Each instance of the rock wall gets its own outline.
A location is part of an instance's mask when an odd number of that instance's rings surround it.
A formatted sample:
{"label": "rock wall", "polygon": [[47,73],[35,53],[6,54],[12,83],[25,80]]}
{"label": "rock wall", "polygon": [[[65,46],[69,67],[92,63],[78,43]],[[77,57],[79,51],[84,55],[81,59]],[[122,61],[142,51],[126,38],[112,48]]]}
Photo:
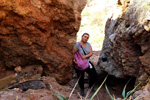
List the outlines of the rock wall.
{"label": "rock wall", "polygon": [[18,66],[24,67],[30,65],[36,65],[36,64],[44,66],[44,73],[56,78],[59,83],[66,83],[69,78],[70,80],[70,76],[72,65],[72,53],[74,45],[76,41],[76,34],[79,28],[81,18],[80,14],[86,4],[86,0],[1,0],[0,3],[0,60],[0,71],[1,75],[5,73],[8,69],[11,70]]}
{"label": "rock wall", "polygon": [[[137,82],[141,81],[143,84],[149,81],[147,80],[150,79],[149,74],[150,76],[150,40],[149,42],[150,34],[150,10],[149,5],[150,7],[150,2],[147,0],[116,0],[116,6],[115,4],[112,13],[111,11],[111,15],[108,19],[106,23],[105,30],[105,39],[103,45],[102,52],[101,52],[98,64],[101,73],[102,72],[104,71],[118,78],[125,78],[126,76],[137,77]],[[107,56],[107,61],[102,61],[102,56]]]}

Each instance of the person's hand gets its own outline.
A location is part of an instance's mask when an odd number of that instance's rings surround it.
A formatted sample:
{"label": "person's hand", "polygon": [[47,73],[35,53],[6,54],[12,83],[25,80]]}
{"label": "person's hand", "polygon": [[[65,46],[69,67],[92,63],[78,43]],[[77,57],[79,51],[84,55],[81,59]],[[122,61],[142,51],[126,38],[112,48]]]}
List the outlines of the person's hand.
{"label": "person's hand", "polygon": [[86,59],[86,56],[81,56],[82,59]]}
{"label": "person's hand", "polygon": [[76,60],[74,58],[73,62],[76,64],[77,64]]}

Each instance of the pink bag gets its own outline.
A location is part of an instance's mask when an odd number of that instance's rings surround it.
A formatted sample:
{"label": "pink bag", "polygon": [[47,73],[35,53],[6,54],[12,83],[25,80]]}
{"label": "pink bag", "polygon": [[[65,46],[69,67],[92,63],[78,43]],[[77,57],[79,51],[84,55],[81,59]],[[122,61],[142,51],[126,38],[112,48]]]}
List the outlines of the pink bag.
{"label": "pink bag", "polygon": [[75,65],[75,68],[81,71],[85,70],[87,67],[88,69],[89,63],[87,59],[82,59],[81,56],[83,55],[78,52],[77,51],[74,55],[75,60],[77,61],[78,65]]}

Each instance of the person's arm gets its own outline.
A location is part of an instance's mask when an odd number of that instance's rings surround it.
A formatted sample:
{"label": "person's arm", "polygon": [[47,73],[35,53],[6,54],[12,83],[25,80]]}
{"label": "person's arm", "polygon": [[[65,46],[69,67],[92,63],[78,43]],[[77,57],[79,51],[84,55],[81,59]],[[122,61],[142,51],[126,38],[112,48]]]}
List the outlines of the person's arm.
{"label": "person's arm", "polygon": [[85,59],[91,57],[93,54],[92,47],[90,45],[89,49],[90,47],[90,53],[86,55],[82,56],[82,59]]}
{"label": "person's arm", "polygon": [[76,54],[74,53],[78,51],[78,48],[76,46],[73,52],[73,54]]}
{"label": "person's arm", "polygon": [[[76,54],[74,53],[78,51],[78,48],[76,46],[74,50],[73,49],[73,54]],[[73,61],[76,65],[77,63],[75,59],[74,58]]]}

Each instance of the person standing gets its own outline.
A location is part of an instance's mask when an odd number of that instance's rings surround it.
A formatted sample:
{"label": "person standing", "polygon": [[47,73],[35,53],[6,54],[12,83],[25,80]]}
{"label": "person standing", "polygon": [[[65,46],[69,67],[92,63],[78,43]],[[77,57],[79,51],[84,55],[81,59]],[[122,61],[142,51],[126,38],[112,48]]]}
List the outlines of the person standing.
{"label": "person standing", "polygon": [[[89,76],[89,88],[91,89],[94,84],[95,83],[97,78],[97,74],[95,69],[92,63],[89,63],[89,67],[82,71],[78,69],[75,67],[74,67],[76,71],[78,78],[80,77],[79,81],[78,83],[81,90],[80,89],[80,94],[83,96],[85,96],[84,89],[84,73],[86,72]],[[83,59],[87,59],[89,62],[89,59],[93,54],[92,48],[90,43],[88,42],[87,42],[89,38],[89,34],[88,33],[84,33],[82,36],[81,41],[76,43],[76,46],[73,53],[75,54],[77,52],[81,53],[82,56],[80,57]],[[74,60],[74,64],[76,64],[77,66],[78,62],[76,62],[75,58]]]}

